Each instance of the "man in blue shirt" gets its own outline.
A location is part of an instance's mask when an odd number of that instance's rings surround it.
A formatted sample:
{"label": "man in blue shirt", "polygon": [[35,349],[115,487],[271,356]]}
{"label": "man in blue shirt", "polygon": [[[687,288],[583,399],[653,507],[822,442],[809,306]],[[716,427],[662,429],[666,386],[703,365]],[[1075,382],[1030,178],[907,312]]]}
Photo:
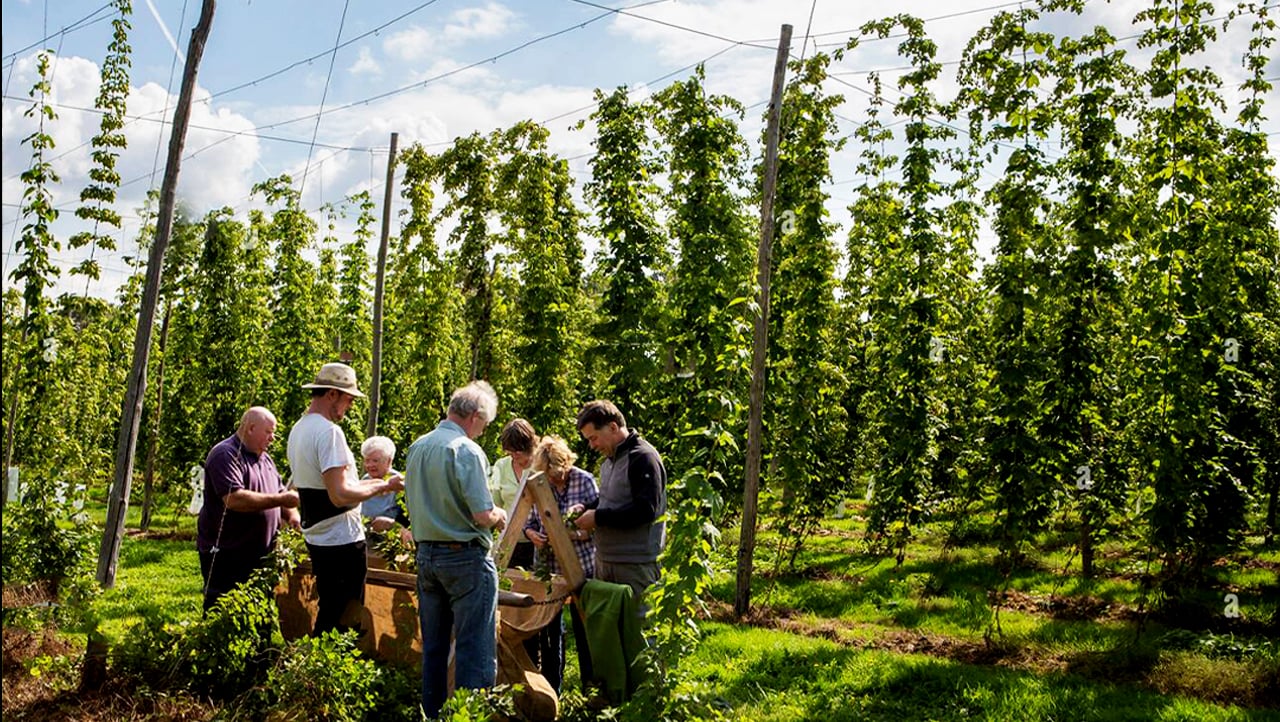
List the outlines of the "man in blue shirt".
{"label": "man in blue shirt", "polygon": [[497,397],[489,383],[476,380],[452,393],[446,418],[434,430],[416,440],[407,451],[405,491],[413,537],[417,545],[418,601],[422,641],[422,706],[427,718],[436,718],[446,699],[451,633],[456,642],[455,684],[458,688],[483,689],[493,687],[496,677],[497,569],[489,553],[493,529],[501,530],[507,521],[505,509],[495,507],[488,485],[490,467],[484,452],[474,441],[497,415]]}

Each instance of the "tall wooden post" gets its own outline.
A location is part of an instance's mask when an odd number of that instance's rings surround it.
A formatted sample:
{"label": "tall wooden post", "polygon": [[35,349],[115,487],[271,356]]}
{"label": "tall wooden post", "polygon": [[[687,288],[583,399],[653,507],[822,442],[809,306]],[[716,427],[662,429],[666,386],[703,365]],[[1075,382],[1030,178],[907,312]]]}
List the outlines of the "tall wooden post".
{"label": "tall wooden post", "polygon": [[134,464],[137,438],[146,388],[147,367],[165,254],[171,236],[178,177],[189,119],[192,94],[216,7],[216,0],[203,0],[200,18],[191,35],[178,102],[176,107],[160,197],[155,239],[150,252],[135,339],[134,351],[117,439],[116,460],[96,578],[105,589],[114,585],[121,541],[123,536]]}
{"label": "tall wooden post", "polygon": [[372,372],[366,430],[366,438],[376,434],[380,396],[382,339],[383,333],[383,312],[385,269],[389,235],[391,208],[393,193],[395,158],[399,133],[393,132],[390,137],[390,146],[384,195],[384,205],[377,263],[373,315],[372,352],[371,360]]}
{"label": "tall wooden post", "polygon": [[771,243],[774,232],[774,199],[777,178],[781,107],[792,32],[792,25],[783,24],[776,58],[771,99],[767,123],[761,215],[761,229],[757,255],[757,277],[759,285],[758,310],[754,325],[747,454],[742,518],[738,554],[735,614],[739,617],[746,615],[750,605],[750,588],[756,532],[760,469],[763,402],[767,349]]}

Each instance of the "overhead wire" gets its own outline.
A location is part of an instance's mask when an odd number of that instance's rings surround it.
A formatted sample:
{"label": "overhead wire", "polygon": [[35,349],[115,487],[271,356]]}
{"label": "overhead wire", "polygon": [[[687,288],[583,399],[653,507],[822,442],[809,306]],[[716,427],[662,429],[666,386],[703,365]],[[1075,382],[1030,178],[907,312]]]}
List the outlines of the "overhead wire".
{"label": "overhead wire", "polygon": [[[642,20],[672,27],[682,30],[709,37],[714,37],[730,44],[730,45],[698,63],[706,62],[737,48],[746,46],[773,49],[769,46],[758,45],[750,41],[741,41],[723,37],[689,28],[679,26],[643,16],[625,12],[629,8],[613,9],[582,0],[573,0],[579,4],[600,8],[609,11],[601,15],[591,18],[584,22],[554,33],[533,40],[499,54],[472,64],[426,80],[393,91],[368,98],[326,111],[322,107],[319,113],[261,127],[252,131],[229,131],[213,128],[204,128],[209,131],[228,133],[228,136],[213,145],[225,142],[234,137],[249,135],[269,140],[294,143],[307,143],[303,140],[265,135],[256,131],[264,130],[311,118],[316,119],[318,128],[319,120],[323,115],[359,105],[369,103],[393,95],[424,86],[430,83],[474,67],[481,64],[495,61],[538,42],[563,34],[572,30],[581,28],[611,14],[627,15]],[[358,41],[359,37],[366,37],[378,29],[344,42],[325,52],[306,60],[298,62],[255,80],[220,92],[214,95],[220,96],[257,83],[285,72],[293,67],[330,53],[336,54],[337,48],[347,46],[354,42]],[[927,21],[972,14],[989,10],[1022,4],[1018,2],[1012,2],[1003,4],[949,14],[925,19]],[[551,117],[542,122],[546,123],[596,107],[598,103],[593,104]],[[837,31],[814,34],[810,32],[811,25],[804,35],[806,39],[805,48],[809,38],[828,37],[834,35],[843,34],[851,31]],[[379,27],[381,29],[436,1],[432,0],[420,6]],[[697,65],[696,63],[664,75],[649,84],[655,83],[677,74]],[[967,133],[964,129],[956,127],[931,117],[929,121],[943,125],[956,132]],[[864,89],[837,78],[832,78],[836,82],[841,83],[855,90],[869,95],[870,93]],[[373,148],[341,147],[340,152],[347,151],[370,152],[372,158]],[[315,133],[313,132],[313,147],[340,148],[320,143],[314,143]],[[207,146],[193,151],[192,156],[208,150],[211,146]],[[648,2],[632,6],[632,8],[655,3]],[[142,116],[132,116],[132,120],[140,120]],[[960,61],[949,61],[943,64],[957,63]],[[337,153],[333,153],[329,158],[336,157]],[[1269,133],[1269,137],[1278,133]],[[584,156],[574,156],[579,159]],[[813,12],[811,7],[811,18]],[[1271,78],[1275,80],[1280,78]]]}
{"label": "overhead wire", "polygon": [[[300,145],[312,145],[311,141],[304,139],[258,133],[253,130],[235,130],[193,123],[187,126],[192,129],[224,134],[233,137],[250,137],[262,140]],[[360,152],[385,150],[385,146],[344,146],[316,141],[314,145],[320,148]],[[170,125],[170,120],[154,117],[157,111],[140,115],[127,115],[123,116],[131,121]],[[103,109],[60,103],[55,106],[59,110],[67,110],[95,114],[103,114]],[[86,145],[86,142],[51,159],[57,160]],[[5,100],[23,101],[27,99],[13,96],[4,96]],[[17,178],[19,174],[6,178],[7,182]]]}
{"label": "overhead wire", "polygon": [[624,8],[613,8],[586,0],[570,0],[573,2],[587,6],[608,11],[610,13],[634,18],[667,27],[702,36],[728,42],[765,49],[774,49],[773,47],[735,39],[709,32],[629,12],[634,7]]}
{"label": "overhead wire", "polygon": [[[700,60],[682,67],[651,80],[638,84],[628,85],[628,94],[642,87],[652,86],[667,79],[691,70],[733,50],[744,46],[734,43]],[[600,103],[595,102],[551,117],[539,122],[542,125],[598,107]],[[452,142],[447,140],[444,144]],[[440,145],[440,142],[432,145]]]}
{"label": "overhead wire", "polygon": [[47,6],[46,4],[45,28],[41,31],[46,33],[45,37],[17,50],[3,56],[5,67],[12,65],[19,55],[44,44],[56,36],[64,36],[69,33],[85,28],[106,20],[109,16],[90,21],[96,15],[112,7],[113,3],[109,2],[69,25],[64,26],[55,33],[47,33]]}
{"label": "overhead wire", "polygon": [[[160,151],[165,138],[164,125],[168,124],[168,112],[177,59],[178,53],[174,51],[171,61],[168,80],[166,86],[165,100],[160,119],[162,126],[157,136],[157,141],[153,158],[153,166],[150,176],[151,189],[155,189],[155,177],[158,171]],[[179,21],[179,28],[185,27],[185,16],[188,5],[188,0],[184,0]]]}
{"label": "overhead wire", "polygon": [[382,30],[434,4],[440,0],[429,0],[412,9],[368,31],[319,53],[293,62],[281,68],[249,81],[211,94],[206,98],[202,98],[200,102],[208,103],[214,99],[257,84],[261,82],[275,77],[295,68],[336,52],[367,37],[377,34]]}
{"label": "overhead wire", "polygon": [[[413,14],[439,1],[440,0],[429,0],[412,9],[362,34],[341,43],[323,52],[293,62],[277,70],[236,86],[222,90],[194,101],[198,103],[210,104],[213,98],[220,97],[280,75],[294,68],[307,63],[355,43],[362,39],[379,32]],[[163,118],[167,118],[169,97],[167,95],[165,109],[138,116],[128,116],[126,126],[137,120],[151,119],[148,117],[157,114]],[[86,141],[55,156],[50,160],[57,160],[73,153],[91,144],[91,140]],[[166,88],[170,95],[177,57],[176,53],[171,62],[170,75]],[[188,3],[184,0],[182,15],[178,26],[182,26],[185,22],[185,14]],[[155,156],[158,163],[159,151],[163,143],[163,134],[161,134]],[[259,136],[269,140],[282,140],[266,136]],[[110,7],[110,3],[94,13],[100,12],[104,9]],[[40,43],[36,43],[18,52],[22,52]],[[9,63],[11,77],[14,65]],[[74,29],[74,25],[68,26],[67,30]],[[98,22],[108,18],[104,17],[94,22]],[[167,124],[169,120],[164,120],[160,121]],[[4,95],[8,96],[7,89]],[[333,147],[322,145],[320,147]]]}
{"label": "overhead wire", "polygon": [[816,9],[817,0],[812,0],[812,2],[807,24],[805,34],[803,37],[802,46],[800,57],[802,63],[806,54],[809,37],[809,33],[811,32],[813,20]]}
{"label": "overhead wire", "polygon": [[[610,10],[587,20],[535,38],[492,56],[453,69],[414,83],[358,100],[315,114],[310,114],[263,126],[263,128],[274,128],[312,119],[319,115],[326,115],[339,112],[414,90],[479,66],[495,62],[531,46],[573,31],[581,29],[602,19],[618,11]],[[649,0],[629,7],[642,7],[667,0]]]}
{"label": "overhead wire", "polygon": [[[1015,6],[1022,4],[1022,0],[1015,1],[963,11],[920,19],[925,23],[973,14]],[[818,33],[806,33],[805,37],[813,39],[842,35],[847,37],[861,32],[861,27]],[[767,42],[772,38],[759,38],[745,42]],[[829,47],[841,45],[845,43],[827,43],[820,46]],[[816,47],[820,45],[815,43]]]}
{"label": "overhead wire", "polygon": [[308,174],[310,169],[310,162],[315,145],[332,76],[332,72],[336,61],[337,49],[340,44],[347,14],[349,8],[350,0],[345,0],[335,43],[335,48],[330,57],[330,62],[319,106],[320,111],[317,115],[302,176],[299,185],[299,198],[304,192]]}

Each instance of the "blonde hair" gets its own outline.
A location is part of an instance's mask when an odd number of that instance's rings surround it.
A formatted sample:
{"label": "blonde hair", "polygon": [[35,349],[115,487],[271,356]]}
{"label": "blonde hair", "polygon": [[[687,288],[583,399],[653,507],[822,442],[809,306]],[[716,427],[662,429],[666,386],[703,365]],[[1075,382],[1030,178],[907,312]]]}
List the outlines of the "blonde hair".
{"label": "blonde hair", "polygon": [[549,435],[544,437],[532,453],[531,466],[534,470],[546,472],[553,468],[567,472],[571,468],[578,457],[569,447],[564,439],[556,435]]}

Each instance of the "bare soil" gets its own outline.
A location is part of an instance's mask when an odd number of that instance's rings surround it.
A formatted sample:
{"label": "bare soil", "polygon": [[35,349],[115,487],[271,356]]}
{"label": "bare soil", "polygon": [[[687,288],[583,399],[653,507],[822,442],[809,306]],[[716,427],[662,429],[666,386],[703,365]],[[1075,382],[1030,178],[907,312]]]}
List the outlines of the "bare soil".
{"label": "bare soil", "polygon": [[[137,688],[109,680],[101,689],[84,691],[77,689],[84,649],[60,636],[51,628],[36,632],[6,627],[3,631],[3,715],[5,722],[28,720],[43,722],[67,720],[78,722],[171,722],[212,719],[217,710],[213,705],[183,695],[171,693],[141,693]],[[71,660],[71,669],[63,668],[52,674],[31,674],[32,663],[41,658],[61,658]]]}

